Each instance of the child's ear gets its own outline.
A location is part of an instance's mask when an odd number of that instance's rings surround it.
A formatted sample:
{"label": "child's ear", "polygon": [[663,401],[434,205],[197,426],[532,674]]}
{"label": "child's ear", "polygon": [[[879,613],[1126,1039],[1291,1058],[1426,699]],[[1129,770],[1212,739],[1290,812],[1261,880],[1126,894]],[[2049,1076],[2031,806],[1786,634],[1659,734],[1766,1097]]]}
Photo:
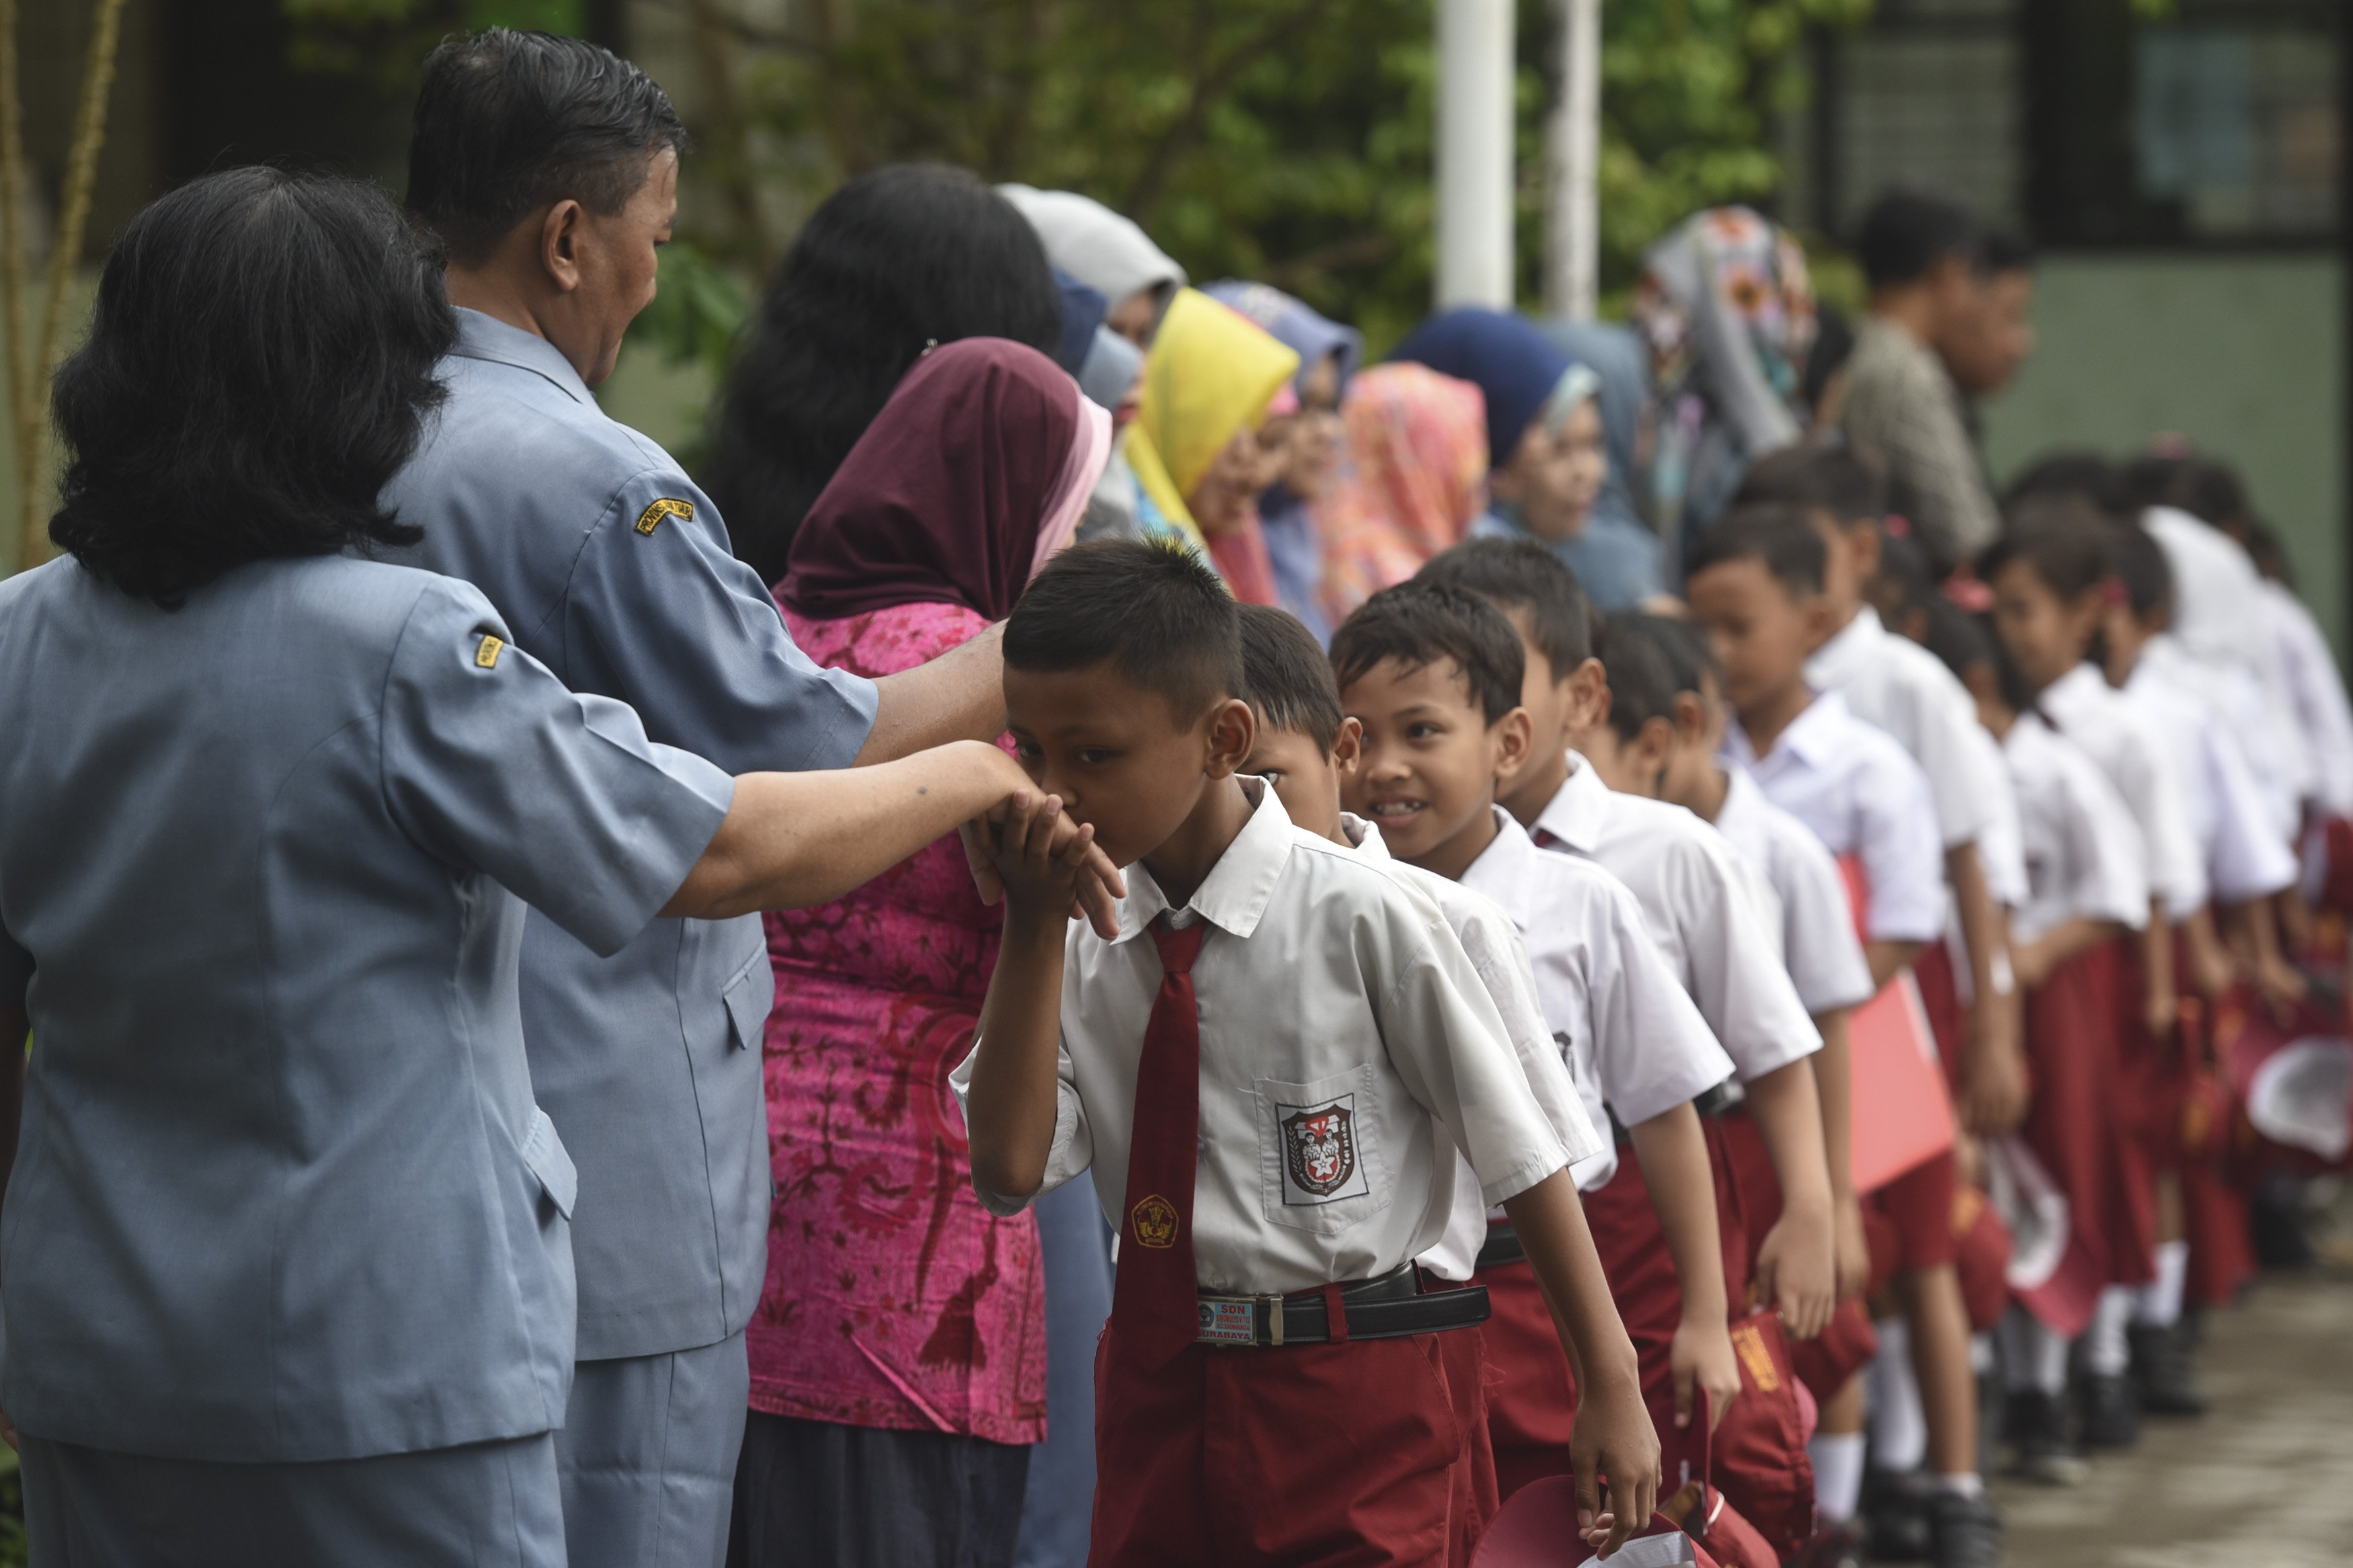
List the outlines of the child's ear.
{"label": "child's ear", "polygon": [[1645,721],[1639,731],[1632,744],[1630,761],[1641,776],[1651,781],[1653,794],[1657,794],[1660,778],[1668,765],[1674,749],[1676,731],[1673,723],[1664,717],[1655,717]]}
{"label": "child's ear", "polygon": [[1498,786],[1507,785],[1528,763],[1533,753],[1533,720],[1525,707],[1514,707],[1492,726],[1496,747],[1495,774]]}
{"label": "child's ear", "polygon": [[1360,721],[1353,716],[1344,718],[1331,752],[1332,764],[1344,782],[1354,775],[1361,760],[1363,730]]}
{"label": "child's ear", "polygon": [[1256,737],[1256,716],[1249,704],[1237,699],[1227,699],[1215,705],[1208,717],[1205,774],[1211,779],[1220,779],[1236,774],[1253,750]]}
{"label": "child's ear", "polygon": [[1611,702],[1605,668],[1598,658],[1588,657],[1571,672],[1566,683],[1570,687],[1570,700],[1567,713],[1567,728],[1574,733],[1587,733],[1608,721]]}
{"label": "child's ear", "polygon": [[1704,737],[1707,726],[1705,707],[1698,694],[1691,691],[1678,692],[1674,699],[1674,732],[1676,742],[1686,745],[1698,745]]}
{"label": "child's ear", "polygon": [[1834,607],[1827,593],[1815,593],[1807,599],[1802,609],[1806,651],[1809,655],[1820,649],[1839,629],[1833,623]]}

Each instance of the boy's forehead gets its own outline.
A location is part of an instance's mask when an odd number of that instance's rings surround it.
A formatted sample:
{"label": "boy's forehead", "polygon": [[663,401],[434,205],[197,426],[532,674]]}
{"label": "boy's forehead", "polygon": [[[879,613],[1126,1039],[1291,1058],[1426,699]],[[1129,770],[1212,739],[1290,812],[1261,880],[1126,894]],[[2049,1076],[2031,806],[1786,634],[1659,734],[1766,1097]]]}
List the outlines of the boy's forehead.
{"label": "boy's forehead", "polygon": [[1009,719],[1015,726],[1039,734],[1079,727],[1100,728],[1114,722],[1124,728],[1136,728],[1147,723],[1181,731],[1192,726],[1178,716],[1176,703],[1165,690],[1133,679],[1113,660],[1106,659],[1092,665],[1066,670],[1023,669],[1009,664],[1005,668],[1004,689]]}
{"label": "boy's forehead", "polygon": [[1464,707],[1475,706],[1469,675],[1454,658],[1441,654],[1426,662],[1414,663],[1392,655],[1352,678],[1343,689],[1343,707],[1351,710],[1377,701],[1392,709],[1441,704]]}

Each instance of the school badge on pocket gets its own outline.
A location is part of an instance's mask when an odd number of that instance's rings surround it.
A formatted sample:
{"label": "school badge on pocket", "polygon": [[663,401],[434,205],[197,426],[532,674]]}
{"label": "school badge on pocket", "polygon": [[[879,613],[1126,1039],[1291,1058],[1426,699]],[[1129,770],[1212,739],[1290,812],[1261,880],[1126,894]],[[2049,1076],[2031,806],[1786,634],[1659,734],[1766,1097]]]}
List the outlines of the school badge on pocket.
{"label": "school badge on pocket", "polygon": [[1354,1121],[1354,1095],[1344,1095],[1324,1104],[1310,1107],[1277,1106],[1283,1154],[1284,1201],[1287,1205],[1321,1204],[1364,1194],[1369,1190],[1360,1167]]}

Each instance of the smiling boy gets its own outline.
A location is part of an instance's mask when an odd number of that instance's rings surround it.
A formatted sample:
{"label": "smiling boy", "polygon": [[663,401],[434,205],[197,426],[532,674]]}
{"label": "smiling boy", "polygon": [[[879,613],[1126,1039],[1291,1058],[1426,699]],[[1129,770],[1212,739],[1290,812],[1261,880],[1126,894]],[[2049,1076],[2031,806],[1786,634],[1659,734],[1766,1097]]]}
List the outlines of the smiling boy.
{"label": "smiling boy", "polygon": [[[1486,895],[1511,915],[1527,945],[1546,1019],[1567,1056],[1588,1116],[1599,1125],[1616,1116],[1633,1157],[1613,1151],[1576,1168],[1619,1308],[1641,1357],[1644,1390],[1662,1429],[1686,1424],[1704,1388],[1719,1412],[1739,1389],[1728,1338],[1715,1194],[1694,1100],[1721,1085],[1732,1068],[1649,942],[1632,897],[1600,868],[1539,854],[1493,797],[1526,760],[1527,716],[1520,707],[1518,641],[1493,606],[1461,591],[1412,584],[1375,595],[1335,633],[1334,657],[1345,709],[1363,726],[1364,751],[1347,794],[1399,858]],[[1490,1424],[1504,1494],[1559,1468],[1558,1436],[1573,1395],[1558,1358],[1543,1340],[1541,1303],[1514,1253],[1524,1243],[1507,1225],[1495,1228],[1479,1273],[1498,1310],[1486,1332],[1493,1375]]]}
{"label": "smiling boy", "polygon": [[[1458,1152],[1520,1228],[1553,1300],[1578,1299],[1566,1152],[1531,1092],[1493,1004],[1435,904],[1379,863],[1292,826],[1271,788],[1237,775],[1253,743],[1234,605],[1212,573],[1181,551],[1108,541],[1072,549],[1039,574],[1008,624],[1006,694],[1012,734],[1041,797],[985,832],[1007,888],[1005,934],[973,1054],[951,1077],[968,1118],[975,1190],[994,1213],[1009,1214],[1085,1171],[1122,1238],[1113,1313],[1099,1353],[1098,1486],[1092,1562],[1222,1563],[1332,1559],[1441,1561],[1453,1542],[1454,1469],[1462,1451],[1438,1337],[1475,1326],[1485,1308],[1477,1290],[1421,1292],[1413,1261],[1440,1239],[1453,1208]],[[1591,1382],[1572,1458],[1588,1539],[1609,1549],[1648,1521],[1660,1464],[1628,1344],[1598,1324],[1593,1342],[1562,1342]],[[1115,941],[1070,928],[1071,875],[1042,853],[1040,831],[1067,810],[1130,876]],[[1594,1489],[1599,1469],[1611,1478],[1608,1512]]]}

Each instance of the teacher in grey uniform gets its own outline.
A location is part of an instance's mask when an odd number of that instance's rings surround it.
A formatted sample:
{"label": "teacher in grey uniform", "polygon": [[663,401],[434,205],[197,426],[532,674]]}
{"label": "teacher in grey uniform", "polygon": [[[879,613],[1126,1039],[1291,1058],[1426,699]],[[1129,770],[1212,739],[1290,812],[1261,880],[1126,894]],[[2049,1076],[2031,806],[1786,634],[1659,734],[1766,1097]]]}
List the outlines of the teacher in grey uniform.
{"label": "teacher in grey uniform", "polygon": [[[56,378],[56,416],[70,458],[52,536],[71,554],[0,584],[0,1049],[33,1043],[20,1152],[0,1218],[0,1432],[20,1446],[32,1560],[42,1568],[308,1564],[558,1568],[566,1560],[556,1443],[574,1369],[573,1159],[532,1092],[516,984],[527,915],[596,954],[621,952],[657,917],[713,920],[833,899],[976,814],[1027,799],[1021,771],[995,747],[966,741],[868,770],[739,776],[650,739],[628,707],[567,690],[474,587],[365,556],[417,534],[377,499],[442,396],[433,371],[457,332],[438,264],[388,199],[337,179],[247,168],[193,182],[137,216],[105,267],[89,340]],[[1087,836],[1059,824],[1057,843],[1083,858]]]}
{"label": "teacher in grey uniform", "polygon": [[[415,117],[407,205],[449,247],[448,289],[459,321],[442,417],[387,494],[427,534],[405,558],[477,585],[513,628],[519,643],[574,689],[630,702],[654,738],[734,770],[829,768],[872,763],[955,738],[988,738],[1002,731],[1001,664],[994,631],[933,664],[875,683],[815,667],[794,646],[765,584],[732,555],[718,511],[659,445],[604,416],[588,389],[610,374],[626,328],[655,293],[656,252],[674,216],[681,126],[662,89],[630,64],[580,40],[496,30],[447,42],[427,61]],[[577,1160],[578,1369],[559,1450],[575,1564],[714,1568],[722,1562],[748,1391],[744,1332],[762,1289],[770,1184],[760,1047],[774,993],[760,923],[659,921],[608,956],[547,918],[532,918],[525,931],[521,994],[533,1088]]]}

